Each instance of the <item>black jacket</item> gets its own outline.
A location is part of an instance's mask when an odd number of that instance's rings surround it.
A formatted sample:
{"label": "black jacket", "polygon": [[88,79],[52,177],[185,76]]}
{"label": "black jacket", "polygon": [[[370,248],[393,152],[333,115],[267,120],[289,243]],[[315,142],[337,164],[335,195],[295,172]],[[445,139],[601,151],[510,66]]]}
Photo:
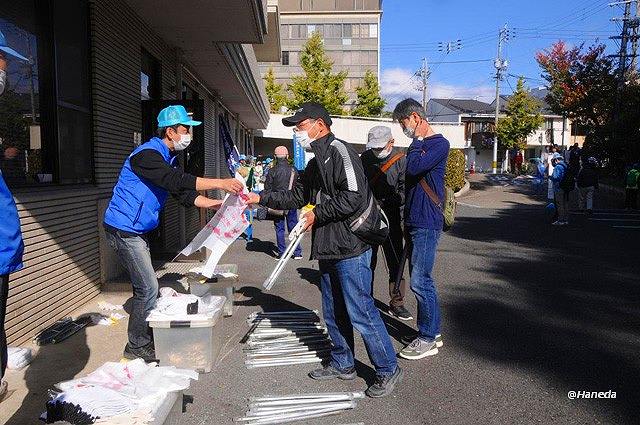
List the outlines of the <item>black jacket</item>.
{"label": "black jacket", "polygon": [[361,254],[371,247],[357,237],[350,229],[349,224],[364,212],[372,195],[365,177],[361,162],[356,152],[347,143],[336,139],[332,133],[311,143],[311,147],[315,157],[310,160],[304,172],[300,174],[292,190],[266,190],[261,193],[261,204],[274,209],[298,209],[309,203],[316,205],[314,211],[316,219],[312,234],[312,247],[311,258],[321,260],[336,260],[350,258]]}
{"label": "black jacket", "polygon": [[593,165],[587,164],[581,168],[578,174],[577,179],[577,187],[594,187],[597,189],[599,185],[597,169]]}
{"label": "black jacket", "polygon": [[164,160],[159,152],[149,149],[145,149],[132,156],[130,160],[131,167],[134,173],[139,177],[152,183],[157,186],[166,190],[177,200],[186,207],[193,206],[198,194],[196,190],[196,176],[187,173],[178,167],[173,167]]}
{"label": "black jacket", "polygon": [[268,171],[265,180],[265,190],[271,191],[282,190],[288,190],[290,185],[291,177],[291,173],[294,172],[294,183],[297,178],[297,172],[294,167],[289,164],[286,160],[276,160],[276,165]]}
{"label": "black jacket", "polygon": [[365,174],[372,190],[374,196],[385,212],[398,209],[401,212],[404,206],[405,192],[405,181],[406,157],[399,158],[384,174],[381,174],[374,184],[371,184],[375,176],[379,174],[382,167],[398,154],[402,152],[398,149],[394,148],[391,153],[385,158],[381,159],[375,156],[372,150],[365,151],[361,156]]}

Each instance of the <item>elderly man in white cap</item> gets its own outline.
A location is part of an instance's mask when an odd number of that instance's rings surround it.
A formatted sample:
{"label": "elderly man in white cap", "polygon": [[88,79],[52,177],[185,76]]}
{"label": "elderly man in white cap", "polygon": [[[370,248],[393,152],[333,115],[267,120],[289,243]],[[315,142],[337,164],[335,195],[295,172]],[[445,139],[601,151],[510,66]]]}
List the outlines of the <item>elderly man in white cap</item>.
{"label": "elderly man in white cap", "polygon": [[[298,174],[296,170],[289,162],[289,156],[288,149],[284,146],[277,146],[274,152],[275,158],[275,162],[265,179],[265,190],[269,191],[286,190],[291,190],[297,178]],[[298,222],[298,213],[295,208],[290,210],[280,210],[283,212],[275,217],[274,223],[276,234],[278,253],[278,257],[282,256],[286,248],[285,239],[285,221],[286,223],[287,231],[291,232]],[[294,252],[294,259],[298,260],[302,259],[302,247],[299,245]]]}
{"label": "elderly man in white cap", "polygon": [[[402,213],[404,205],[404,190],[406,161],[405,154],[398,149],[394,149],[394,140],[390,128],[386,126],[375,126],[368,133],[367,149],[361,156],[362,161],[366,176],[374,196],[381,206],[389,220],[390,228],[389,237],[382,246],[389,274],[389,313],[401,320],[407,321],[414,319],[404,305],[404,298],[406,291],[406,284],[403,278],[400,282],[399,291],[395,289],[398,276],[400,257],[403,251]],[[371,262],[372,280],[377,263],[377,249],[373,249]]]}

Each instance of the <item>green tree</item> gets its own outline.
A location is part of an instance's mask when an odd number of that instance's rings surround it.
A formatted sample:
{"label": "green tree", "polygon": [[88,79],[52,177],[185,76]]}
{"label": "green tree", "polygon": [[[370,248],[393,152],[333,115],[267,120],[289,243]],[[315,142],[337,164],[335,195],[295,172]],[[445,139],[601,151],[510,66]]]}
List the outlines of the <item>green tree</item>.
{"label": "green tree", "polygon": [[320,34],[316,32],[309,39],[300,53],[300,64],[305,74],[292,77],[292,81],[287,88],[291,95],[287,101],[288,109],[296,109],[301,103],[312,101],[322,104],[330,114],[339,115],[344,114],[343,105],[349,100],[344,89],[344,82],[348,74],[344,71],[337,73],[333,73],[333,62],[326,54]]}
{"label": "green tree", "polygon": [[272,68],[269,69],[264,78],[267,97],[270,107],[271,113],[281,113],[281,107],[285,105],[287,100],[282,84],[278,84],[275,80],[275,76]]}
{"label": "green tree", "polygon": [[498,139],[502,146],[508,149],[514,148],[523,149],[526,147],[526,138],[541,126],[544,121],[540,111],[540,103],[528,93],[524,85],[524,81],[521,77],[517,83],[516,89],[510,98],[506,106],[506,117],[498,119],[497,131]]}
{"label": "green tree", "polygon": [[613,60],[605,53],[605,45],[595,44],[586,48],[582,45],[568,48],[564,42],[559,41],[547,49],[537,54],[536,58],[542,70],[542,77],[548,81],[549,93],[546,99],[554,112],[570,118],[586,130],[585,151],[606,163],[611,172],[619,174],[628,162],[640,156],[640,81],[634,77],[635,72],[629,72],[624,85],[618,86],[618,76]]}
{"label": "green tree", "polygon": [[386,103],[384,99],[380,95],[380,87],[376,76],[371,70],[367,70],[364,77],[364,84],[356,88],[357,98],[357,103],[351,114],[354,116],[369,117],[379,117]]}

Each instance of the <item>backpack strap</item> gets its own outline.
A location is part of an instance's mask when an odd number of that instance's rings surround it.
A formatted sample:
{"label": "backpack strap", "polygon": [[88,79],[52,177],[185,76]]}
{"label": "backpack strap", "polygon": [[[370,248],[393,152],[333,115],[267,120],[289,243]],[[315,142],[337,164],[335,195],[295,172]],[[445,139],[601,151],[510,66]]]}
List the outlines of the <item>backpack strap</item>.
{"label": "backpack strap", "polygon": [[398,160],[402,159],[405,155],[405,153],[400,152],[395,155],[380,168],[376,174],[371,180],[370,182],[370,186],[373,186],[381,176],[387,172]]}
{"label": "backpack strap", "polygon": [[420,184],[422,188],[431,200],[442,213],[444,214],[443,206],[441,201],[433,190],[428,184],[425,178],[426,177],[424,177],[420,179]]}

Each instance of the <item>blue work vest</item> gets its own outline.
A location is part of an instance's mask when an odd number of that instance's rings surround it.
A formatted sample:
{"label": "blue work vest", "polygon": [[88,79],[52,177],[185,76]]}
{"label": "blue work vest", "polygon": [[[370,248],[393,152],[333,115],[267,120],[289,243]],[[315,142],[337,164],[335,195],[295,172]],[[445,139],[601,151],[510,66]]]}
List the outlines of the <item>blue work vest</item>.
{"label": "blue work vest", "polygon": [[0,171],[0,275],[5,275],[19,270],[23,268],[22,259],[24,248],[20,227],[20,223],[16,205]]}
{"label": "blue work vest", "polygon": [[160,213],[164,206],[168,195],[167,191],[137,176],[131,168],[130,159],[135,155],[143,150],[149,149],[159,152],[164,160],[173,167],[176,162],[176,157],[172,156],[170,150],[161,139],[155,137],[137,148],[132,152],[125,162],[113,191],[112,197],[104,215],[104,223],[117,229],[136,234],[143,234],[153,230],[158,226]]}

